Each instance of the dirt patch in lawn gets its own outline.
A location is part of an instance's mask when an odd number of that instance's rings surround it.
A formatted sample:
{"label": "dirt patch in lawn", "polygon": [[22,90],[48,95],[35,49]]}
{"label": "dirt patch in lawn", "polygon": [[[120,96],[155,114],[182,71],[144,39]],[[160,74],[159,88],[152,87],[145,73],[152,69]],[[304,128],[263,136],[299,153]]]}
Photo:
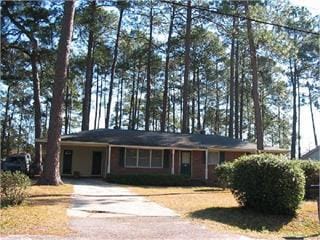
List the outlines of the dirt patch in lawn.
{"label": "dirt patch in lawn", "polygon": [[39,234],[54,235],[64,235],[70,233],[70,229],[68,227],[68,219],[66,211],[70,203],[70,198],[73,191],[72,185],[67,184],[59,186],[31,186],[28,191],[30,195],[22,205],[0,209],[0,235],[23,234],[28,234],[35,235]]}
{"label": "dirt patch in lawn", "polygon": [[298,212],[297,216],[293,217],[261,214],[248,210],[240,208],[230,191],[218,188],[202,187],[131,187],[131,190],[160,204],[176,211],[184,217],[190,218],[194,221],[204,223],[208,226],[216,231],[224,232],[228,231],[236,233],[244,234],[255,237],[274,238],[278,238],[288,236],[316,236],[320,234],[320,225],[317,219],[317,206],[315,201],[311,201],[303,202]]}

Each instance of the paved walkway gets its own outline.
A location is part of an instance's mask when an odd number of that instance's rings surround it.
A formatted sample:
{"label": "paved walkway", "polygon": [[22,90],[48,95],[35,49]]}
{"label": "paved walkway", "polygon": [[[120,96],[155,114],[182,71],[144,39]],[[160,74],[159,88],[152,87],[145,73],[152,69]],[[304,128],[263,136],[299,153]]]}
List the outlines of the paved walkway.
{"label": "paved walkway", "polygon": [[11,236],[3,238],[7,240],[30,239],[39,239],[48,240],[55,239],[59,240],[70,239],[80,240],[85,239],[103,240],[112,239],[153,239],[168,239],[172,240],[201,239],[248,240],[248,237],[232,234],[225,234],[217,233],[199,224],[193,223],[181,218],[173,211],[148,200],[131,192],[127,188],[117,185],[109,184],[100,180],[88,179],[82,180],[70,181],[74,186],[74,193],[72,199],[72,205],[67,214],[71,217],[70,226],[74,233],[70,236],[63,237],[47,236]]}

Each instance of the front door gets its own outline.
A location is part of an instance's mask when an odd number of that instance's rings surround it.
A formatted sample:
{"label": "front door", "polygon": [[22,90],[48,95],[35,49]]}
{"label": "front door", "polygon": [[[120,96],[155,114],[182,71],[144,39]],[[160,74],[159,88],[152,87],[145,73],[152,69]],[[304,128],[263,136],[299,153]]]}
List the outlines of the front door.
{"label": "front door", "polygon": [[182,151],[181,154],[181,175],[189,176],[190,178],[191,174],[191,152],[187,151]]}
{"label": "front door", "polygon": [[73,154],[72,150],[64,150],[63,159],[63,166],[62,173],[65,174],[71,174],[72,172],[72,152]]}
{"label": "front door", "polygon": [[91,174],[94,175],[101,175],[101,167],[102,157],[102,153],[100,152],[93,152],[92,161],[92,169]]}

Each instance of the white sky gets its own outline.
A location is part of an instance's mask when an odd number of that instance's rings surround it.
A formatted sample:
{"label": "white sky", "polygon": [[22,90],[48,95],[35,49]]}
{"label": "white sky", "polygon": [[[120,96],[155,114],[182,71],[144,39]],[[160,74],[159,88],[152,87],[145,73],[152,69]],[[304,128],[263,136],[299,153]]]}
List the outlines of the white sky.
{"label": "white sky", "polygon": [[320,14],[320,0],[290,0],[290,1],[293,5],[302,6],[303,6],[309,9],[310,13],[311,12],[315,15]]}

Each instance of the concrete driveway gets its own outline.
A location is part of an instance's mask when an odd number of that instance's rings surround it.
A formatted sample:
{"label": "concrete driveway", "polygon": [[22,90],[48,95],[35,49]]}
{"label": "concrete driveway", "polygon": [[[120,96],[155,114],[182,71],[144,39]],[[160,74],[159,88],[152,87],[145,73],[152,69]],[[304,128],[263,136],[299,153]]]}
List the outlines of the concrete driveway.
{"label": "concrete driveway", "polygon": [[72,217],[98,218],[113,217],[127,217],[131,216],[146,217],[173,217],[178,215],[171,210],[163,207],[131,192],[125,188],[118,185],[107,183],[100,180],[88,179],[86,180],[81,180],[73,182],[74,188],[74,193],[72,197],[73,201],[72,206],[68,211],[68,215]]}
{"label": "concrete driveway", "polygon": [[141,196],[139,196],[120,185],[110,184],[100,180],[88,179],[70,182],[74,185],[73,203],[68,213],[71,218],[71,227],[76,234],[72,237],[87,239],[184,239],[250,239],[239,235],[217,233],[201,225],[182,219],[172,210],[159,205]]}

